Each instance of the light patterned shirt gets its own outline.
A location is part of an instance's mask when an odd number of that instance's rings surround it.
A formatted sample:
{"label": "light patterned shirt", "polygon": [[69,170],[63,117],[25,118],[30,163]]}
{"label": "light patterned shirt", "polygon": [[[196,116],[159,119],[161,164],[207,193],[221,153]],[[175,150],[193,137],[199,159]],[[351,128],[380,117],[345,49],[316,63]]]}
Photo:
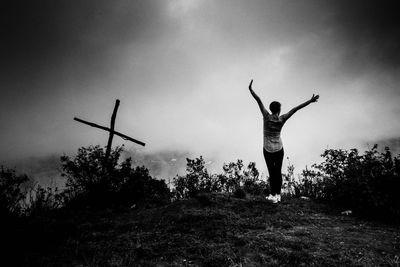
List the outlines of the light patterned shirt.
{"label": "light patterned shirt", "polygon": [[288,118],[289,116],[286,114],[280,116],[276,115],[272,115],[267,113],[263,113],[263,122],[264,149],[267,151],[272,153],[281,150],[283,147],[283,145],[280,134],[281,134],[281,130],[284,124]]}

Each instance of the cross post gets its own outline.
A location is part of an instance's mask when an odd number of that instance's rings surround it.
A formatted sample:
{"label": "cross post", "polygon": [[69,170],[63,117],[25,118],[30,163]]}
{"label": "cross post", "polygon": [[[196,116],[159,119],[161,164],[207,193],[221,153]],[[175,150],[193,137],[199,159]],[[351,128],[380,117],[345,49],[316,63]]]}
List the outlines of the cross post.
{"label": "cross post", "polygon": [[115,122],[117,112],[120,102],[118,98],[115,103],[114,109],[112,114],[110,126],[109,137],[106,150],[105,159],[105,166],[109,166],[109,162],[108,162],[111,151],[112,142],[114,134]]}
{"label": "cross post", "polygon": [[117,99],[115,103],[114,109],[112,115],[110,124],[110,128],[105,127],[97,124],[80,119],[74,116],[74,120],[87,125],[104,130],[109,132],[109,136],[106,151],[104,162],[104,167],[108,169],[111,167],[110,164],[109,159],[111,151],[112,146],[113,136],[116,135],[121,137],[125,140],[128,140],[135,143],[140,145],[145,146],[145,143],[123,134],[119,132],[115,131],[115,121],[120,101]]}

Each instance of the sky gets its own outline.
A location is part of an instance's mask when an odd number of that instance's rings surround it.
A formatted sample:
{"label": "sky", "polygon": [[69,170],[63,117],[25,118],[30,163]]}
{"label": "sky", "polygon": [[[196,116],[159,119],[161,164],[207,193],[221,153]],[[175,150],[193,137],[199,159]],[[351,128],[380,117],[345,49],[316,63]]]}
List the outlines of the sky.
{"label": "sky", "polygon": [[79,147],[95,144],[106,145],[108,136],[106,132],[73,121],[74,116],[108,127],[116,98],[121,101],[116,120],[116,130],[146,143],[143,148],[117,137],[113,138],[115,145],[125,144],[126,150],[156,155],[170,150],[203,157],[219,164],[241,158],[246,162],[255,161],[262,172],[266,172],[262,154],[262,116],[248,89],[249,80],[254,79],[253,88],[267,107],[271,101],[281,101],[283,113],[309,99],[313,93],[320,95],[320,100],[295,114],[285,125],[282,131],[285,154],[298,171],[320,159],[320,154],[327,148],[359,148],[363,151],[376,142],[399,145],[400,127],[398,116],[400,112],[400,20],[397,1],[272,0],[268,1],[210,0],[143,0],[139,1],[117,0],[110,1],[102,0],[91,1],[44,0],[40,1],[9,1],[2,5],[0,55],[0,163],[31,157],[45,157],[49,155],[74,154]]}

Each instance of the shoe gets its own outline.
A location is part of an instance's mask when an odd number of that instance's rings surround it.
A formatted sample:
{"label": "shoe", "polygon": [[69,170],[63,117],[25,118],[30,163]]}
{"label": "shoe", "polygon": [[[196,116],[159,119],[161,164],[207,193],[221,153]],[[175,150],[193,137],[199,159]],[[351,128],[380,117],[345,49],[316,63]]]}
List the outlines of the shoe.
{"label": "shoe", "polygon": [[268,200],[272,200],[274,197],[274,196],[270,194],[266,197],[264,197]]}
{"label": "shoe", "polygon": [[265,198],[275,204],[276,203],[278,203],[278,199],[277,196],[276,196],[269,195],[269,196]]}

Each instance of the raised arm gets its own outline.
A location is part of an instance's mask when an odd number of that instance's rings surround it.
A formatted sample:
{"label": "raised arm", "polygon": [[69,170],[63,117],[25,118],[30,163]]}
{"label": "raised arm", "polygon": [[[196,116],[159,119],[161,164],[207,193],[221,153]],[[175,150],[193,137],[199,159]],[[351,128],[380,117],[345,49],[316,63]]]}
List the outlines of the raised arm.
{"label": "raised arm", "polygon": [[307,106],[312,103],[317,102],[318,98],[319,100],[319,95],[314,95],[314,93],[310,100],[307,101],[297,106],[292,109],[287,113],[283,115],[285,119],[286,120],[290,118],[295,112]]}
{"label": "raised arm", "polygon": [[249,90],[252,95],[257,102],[262,113],[263,114],[269,114],[269,113],[265,108],[261,100],[257,94],[253,91],[252,86],[253,81],[252,79],[249,85]]}

